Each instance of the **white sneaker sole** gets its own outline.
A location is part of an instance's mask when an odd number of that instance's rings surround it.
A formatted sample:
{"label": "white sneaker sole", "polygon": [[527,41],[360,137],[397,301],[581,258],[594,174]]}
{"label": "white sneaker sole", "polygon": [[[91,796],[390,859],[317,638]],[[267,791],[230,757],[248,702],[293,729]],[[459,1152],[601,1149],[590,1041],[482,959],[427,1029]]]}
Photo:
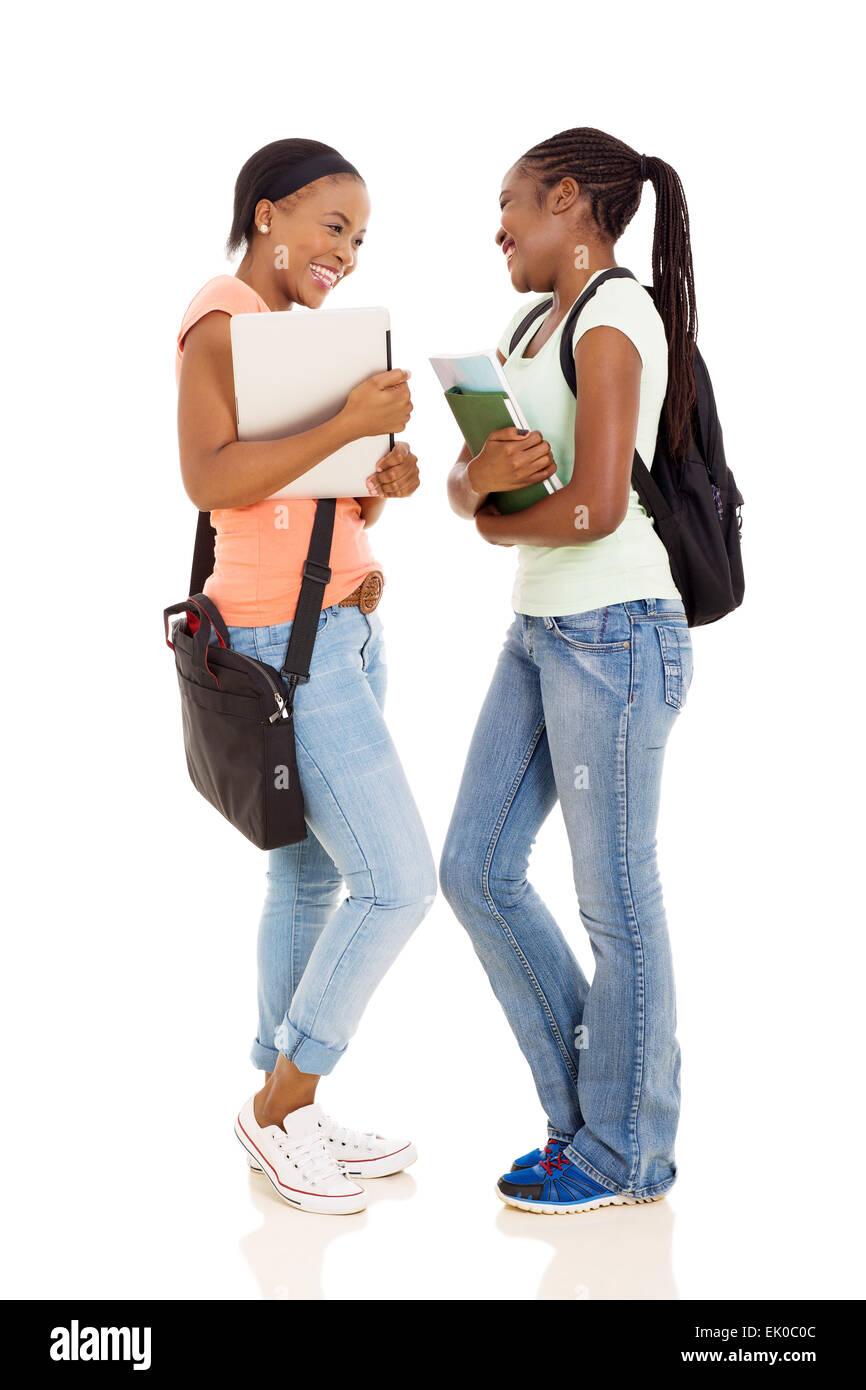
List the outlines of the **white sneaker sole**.
{"label": "white sneaker sole", "polygon": [[250,1166],[263,1173],[279,1196],[294,1208],[316,1214],[337,1215],[353,1214],[364,1210],[367,1202],[366,1192],[360,1187],[357,1193],[331,1196],[294,1188],[282,1182],[274,1169],[256,1147],[253,1141],[243,1129],[237,1116],[234,1126],[235,1135],[246,1153]]}
{"label": "white sneaker sole", "polygon": [[[338,1160],[342,1169],[348,1177],[364,1179],[374,1179],[393,1175],[404,1170],[417,1160],[417,1151],[414,1144],[410,1143],[388,1155],[373,1160],[346,1161]],[[252,1171],[262,1171],[261,1166],[247,1150],[248,1165]]]}
{"label": "white sneaker sole", "polygon": [[667,1194],[645,1197],[629,1197],[613,1193],[607,1196],[601,1196],[578,1205],[566,1205],[534,1202],[504,1195],[497,1185],[495,1190],[498,1197],[505,1205],[536,1214],[557,1215],[572,1215],[609,1206],[634,1205],[651,1203],[663,1200]]}

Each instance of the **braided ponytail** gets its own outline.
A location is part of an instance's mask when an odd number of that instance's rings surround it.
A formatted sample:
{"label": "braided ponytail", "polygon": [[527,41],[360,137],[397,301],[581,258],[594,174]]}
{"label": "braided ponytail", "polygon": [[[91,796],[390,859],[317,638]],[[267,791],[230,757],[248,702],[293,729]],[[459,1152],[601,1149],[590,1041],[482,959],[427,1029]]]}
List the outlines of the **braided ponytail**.
{"label": "braided ponytail", "polygon": [[687,203],[681,182],[673,167],[657,158],[640,155],[625,143],[595,128],[581,127],[561,132],[531,148],[517,163],[539,186],[539,199],[565,177],[573,178],[588,201],[590,212],[602,235],[616,243],[640,205],[643,173],[651,182],[656,194],[656,211],[652,251],[652,278],[655,302],[664,325],[668,343],[668,383],[662,412],[670,451],[677,461],[683,457],[689,444],[696,395],[693,368],[697,320]]}

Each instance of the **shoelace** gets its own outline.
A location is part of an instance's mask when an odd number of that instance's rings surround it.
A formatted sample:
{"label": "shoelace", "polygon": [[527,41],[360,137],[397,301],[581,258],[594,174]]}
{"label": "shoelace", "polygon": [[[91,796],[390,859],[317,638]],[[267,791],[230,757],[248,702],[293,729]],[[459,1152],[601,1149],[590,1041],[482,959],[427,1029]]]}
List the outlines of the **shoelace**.
{"label": "shoelace", "polygon": [[325,1116],[322,1123],[322,1127],[327,1130],[329,1138],[333,1143],[335,1157],[339,1157],[337,1150],[344,1147],[382,1149],[384,1144],[380,1137],[371,1132],[362,1132],[336,1124],[330,1117]]}
{"label": "shoelace", "polygon": [[[569,1161],[564,1159],[564,1149],[555,1155],[551,1154],[541,1160],[539,1166],[545,1170],[550,1177],[554,1166],[557,1170],[561,1170],[565,1167],[569,1166]],[[545,1154],[550,1146],[549,1144],[545,1149]]]}
{"label": "shoelace", "polygon": [[330,1178],[343,1176],[324,1139],[318,1132],[293,1143],[287,1139],[276,1138],[277,1145],[298,1168],[306,1179],[312,1183]]}

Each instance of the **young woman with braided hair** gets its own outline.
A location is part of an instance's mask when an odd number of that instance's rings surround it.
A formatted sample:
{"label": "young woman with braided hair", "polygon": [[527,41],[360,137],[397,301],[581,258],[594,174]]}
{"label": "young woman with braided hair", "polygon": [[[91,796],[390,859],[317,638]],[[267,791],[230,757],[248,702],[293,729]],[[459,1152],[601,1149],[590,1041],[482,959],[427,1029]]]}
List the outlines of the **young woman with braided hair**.
{"label": "young woman with braided hair", "polygon": [[[665,550],[630,481],[635,448],[651,463],[661,414],[674,453],[680,458],[687,445],[695,390],[692,366],[697,326],[686,200],[675,169],[598,130],[578,127],[531,148],[505,175],[497,243],[505,254],[513,287],[553,301],[511,344],[528,306],[521,305],[499,342],[499,357],[532,431],[497,430],[474,458],[465,448],[449,476],[450,505],[492,544],[518,547],[519,564],[511,602],[515,613],[475,730],[440,865],[442,889],[470,936],[532,1071],[548,1124],[548,1144],[521,1156],[496,1185],[501,1200],[520,1209],[566,1213],[660,1199],[675,1180],[674,1144],[680,1102],[680,1063],[671,954],[655,851],[664,747],[691,684],[693,665],[689,627]],[[590,985],[560,928],[526,876],[534,837],[558,798],[566,822],[581,920],[589,935],[596,968]],[[614,246],[638,209],[645,177],[656,191],[652,299],[635,278],[604,279],[577,318],[572,343],[577,382],[576,402],[560,368],[562,326],[580,294],[615,263]],[[489,496],[549,477],[557,467],[564,486],[518,513],[501,515]]]}

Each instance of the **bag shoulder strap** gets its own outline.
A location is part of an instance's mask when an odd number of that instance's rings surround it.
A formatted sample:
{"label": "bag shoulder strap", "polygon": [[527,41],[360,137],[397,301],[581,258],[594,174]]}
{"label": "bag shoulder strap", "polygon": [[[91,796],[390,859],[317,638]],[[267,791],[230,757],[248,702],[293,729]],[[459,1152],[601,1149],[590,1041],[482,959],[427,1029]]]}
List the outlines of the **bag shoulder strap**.
{"label": "bag shoulder strap", "polygon": [[[631,271],[624,267],[612,267],[601,274],[579,297],[570,311],[563,328],[560,346],[560,366],[571,393],[576,397],[577,392],[576,371],[571,345],[575,326],[580,313],[604,282],[611,279],[624,278],[638,279]],[[632,484],[648,514],[660,523],[665,521],[673,512],[665,497],[637,450],[635,450],[632,468]]]}
{"label": "bag shoulder strap", "polygon": [[513,352],[529,327],[533,322],[552,307],[553,299],[548,299],[538,303],[522,319],[515,330],[509,344],[509,355]]}
{"label": "bag shoulder strap", "polygon": [[[572,336],[577,317],[586,303],[590,300],[602,283],[609,279],[626,277],[636,279],[632,272],[623,267],[613,267],[601,274],[591,287],[582,294],[572,308],[563,330],[562,344],[567,344]],[[513,352],[524,335],[534,321],[549,311],[553,303],[553,299],[545,299],[536,304],[524,317],[513,332],[509,345],[509,355]],[[573,386],[571,380],[574,376],[573,359],[570,375],[563,362],[563,369],[573,393],[576,394],[576,381]]]}
{"label": "bag shoulder strap", "polygon": [[[289,684],[291,701],[296,685],[309,680],[309,669],[316,638],[325,587],[333,575],[329,564],[337,498],[317,499],[316,509],[307,556],[302,572],[303,576],[290,638],[281,672]],[[215,533],[211,525],[210,512],[200,512],[198,518],[189,591],[207,610],[228,646],[228,635],[218,612],[202,593],[204,583],[213,570],[215,554]]]}
{"label": "bag shoulder strap", "polygon": [[579,297],[568,314],[563,328],[560,346],[560,364],[571,393],[576,396],[576,372],[573,353],[571,345],[577,320],[582,310],[595,294],[602,284],[611,279],[624,278],[637,279],[631,271],[623,267],[612,267],[601,274]]}
{"label": "bag shoulder strap", "polygon": [[285,658],[281,671],[289,686],[291,704],[296,685],[309,681],[309,669],[316,638],[325,587],[333,575],[329,564],[337,498],[317,499],[315,514],[307,557],[302,570],[303,577]]}
{"label": "bag shoulder strap", "polygon": [[649,516],[662,523],[672,515],[672,509],[651,473],[647,468],[637,450],[635,450],[632,468],[631,482]]}
{"label": "bag shoulder strap", "polygon": [[[580,296],[570,311],[563,329],[560,350],[560,362],[562,371],[571,392],[576,396],[576,371],[570,346],[576,321],[583,308],[606,280],[618,278],[638,278],[626,267],[612,267],[600,275]],[[647,512],[663,522],[671,513],[671,508],[637,451],[635,451],[632,476],[632,482]],[[533,322],[552,307],[553,299],[546,299],[534,306],[520,322],[512,335],[509,345],[509,355],[513,352]]]}
{"label": "bag shoulder strap", "polygon": [[199,511],[189,586],[189,595],[197,595],[202,592],[205,581],[213,571],[215,559],[215,532],[211,524],[210,513]]}

